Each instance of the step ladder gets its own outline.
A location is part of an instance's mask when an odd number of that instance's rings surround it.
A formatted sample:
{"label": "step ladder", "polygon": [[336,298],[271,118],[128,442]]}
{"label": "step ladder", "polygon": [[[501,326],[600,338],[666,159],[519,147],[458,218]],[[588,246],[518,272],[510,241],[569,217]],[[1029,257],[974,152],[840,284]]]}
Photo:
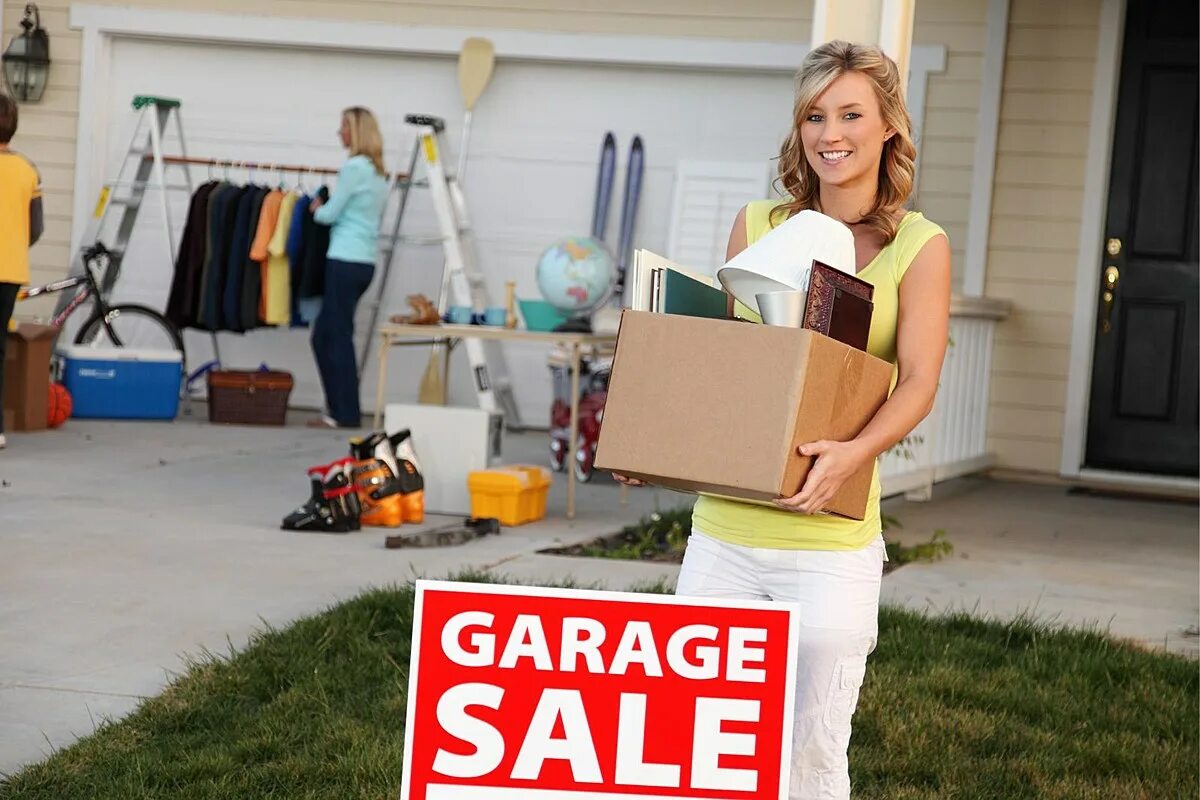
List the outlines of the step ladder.
{"label": "step ladder", "polygon": [[[390,233],[381,236],[382,277],[379,290],[379,301],[385,297],[391,262],[399,243],[442,246],[444,265],[437,305],[439,312],[444,315],[449,304],[468,306],[480,310],[490,307],[485,280],[478,267],[468,212],[462,190],[456,177],[447,174],[442,160],[444,120],[438,117],[423,115],[406,115],[405,122],[416,127],[416,138],[406,174],[398,174],[392,187],[398,194],[397,210]],[[521,423],[503,353],[498,342],[466,337],[462,340],[466,351],[480,408],[490,412],[503,412],[508,428],[519,427]],[[401,228],[410,193],[413,188],[428,189],[439,225],[438,235],[419,237],[401,235]],[[381,302],[377,302],[372,310],[369,331],[376,330]],[[424,179],[415,177],[418,164],[424,169]],[[364,350],[360,372],[368,354]]]}
{"label": "step ladder", "polygon": [[[164,142],[172,130],[178,141],[179,155],[186,158],[187,152],[181,116],[181,100],[147,95],[136,95],[131,106],[139,115],[128,147],[114,178],[103,184],[92,216],[88,223],[70,271],[71,276],[82,275],[85,269],[84,255],[97,244],[103,244],[109,252],[109,263],[100,280],[100,290],[107,299],[115,286],[137,218],[146,198],[147,189],[158,189],[158,208],[165,235],[165,246],[162,252],[172,270],[176,261],[177,247],[174,228],[169,211],[168,192],[179,191],[191,196],[193,188],[190,172],[186,163],[176,164],[182,174],[181,183],[167,183]],[[61,293],[54,314],[61,313],[74,297],[69,293]],[[221,361],[215,333],[211,338],[216,364]]]}
{"label": "step ladder", "polygon": [[[107,297],[115,283],[138,215],[145,199],[147,188],[159,189],[161,202],[159,210],[166,235],[164,256],[175,264],[176,246],[174,232],[168,209],[167,191],[186,191],[190,197],[192,189],[190,174],[186,165],[179,165],[183,174],[183,183],[168,185],[163,143],[171,127],[179,141],[181,155],[187,155],[180,114],[181,100],[139,94],[133,98],[132,107],[139,115],[131,140],[116,176],[103,184],[92,216],[88,223],[70,274],[82,276],[84,268],[82,254],[98,243],[103,242],[111,255],[111,261],[101,280],[101,290]],[[72,300],[67,294],[60,295],[58,313]]]}

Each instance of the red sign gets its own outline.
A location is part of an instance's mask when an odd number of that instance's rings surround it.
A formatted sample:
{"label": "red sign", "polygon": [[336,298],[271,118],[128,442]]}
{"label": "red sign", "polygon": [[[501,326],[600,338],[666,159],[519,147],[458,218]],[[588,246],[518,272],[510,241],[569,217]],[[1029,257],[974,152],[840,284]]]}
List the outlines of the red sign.
{"label": "red sign", "polygon": [[785,800],[788,789],[796,659],[795,606],[779,603],[721,601],[658,595],[429,581],[418,581],[410,671],[402,800],[673,800],[677,798],[719,798],[723,800]]}

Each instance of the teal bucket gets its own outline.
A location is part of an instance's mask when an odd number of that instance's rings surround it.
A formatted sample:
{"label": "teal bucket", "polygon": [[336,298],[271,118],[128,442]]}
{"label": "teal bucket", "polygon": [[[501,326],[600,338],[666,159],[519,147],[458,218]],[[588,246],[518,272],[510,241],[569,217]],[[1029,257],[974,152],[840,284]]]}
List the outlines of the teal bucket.
{"label": "teal bucket", "polygon": [[519,299],[518,301],[526,329],[532,331],[547,332],[552,331],[559,325],[566,321],[567,317],[551,304],[543,300],[533,300]]}

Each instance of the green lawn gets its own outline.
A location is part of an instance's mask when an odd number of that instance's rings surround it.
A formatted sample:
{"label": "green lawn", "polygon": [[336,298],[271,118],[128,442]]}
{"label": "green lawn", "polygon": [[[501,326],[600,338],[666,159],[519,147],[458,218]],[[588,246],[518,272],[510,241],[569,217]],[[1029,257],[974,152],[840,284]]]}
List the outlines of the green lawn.
{"label": "green lawn", "polygon": [[[930,619],[896,609],[881,614],[881,635],[856,718],[851,760],[856,799],[955,798],[978,800],[1114,798],[1118,800],[1196,798],[1200,723],[1197,664],[1180,658],[1148,653],[1091,633],[1055,632],[1030,624],[1001,625],[957,617]],[[95,735],[0,784],[0,799],[15,800],[218,798],[395,798],[399,789],[413,590],[406,587],[369,593],[283,630],[262,632],[243,653],[203,658],[183,677],[122,722],[103,726]]]}

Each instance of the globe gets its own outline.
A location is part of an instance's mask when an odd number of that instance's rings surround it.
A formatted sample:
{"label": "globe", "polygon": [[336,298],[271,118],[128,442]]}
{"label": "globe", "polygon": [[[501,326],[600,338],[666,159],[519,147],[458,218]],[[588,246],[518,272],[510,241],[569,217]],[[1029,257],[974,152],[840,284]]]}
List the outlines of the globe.
{"label": "globe", "polygon": [[570,318],[585,318],[609,298],[616,280],[616,268],[612,257],[603,243],[593,237],[580,236],[561,239],[549,247],[539,258],[536,271],[537,283],[545,299]]}

